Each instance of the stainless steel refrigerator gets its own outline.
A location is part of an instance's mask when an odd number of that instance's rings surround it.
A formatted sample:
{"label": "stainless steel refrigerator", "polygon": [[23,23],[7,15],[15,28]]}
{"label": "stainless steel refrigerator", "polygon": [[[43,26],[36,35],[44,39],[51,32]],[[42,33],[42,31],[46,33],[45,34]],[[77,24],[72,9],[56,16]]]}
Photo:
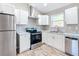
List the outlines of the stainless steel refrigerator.
{"label": "stainless steel refrigerator", "polygon": [[15,56],[16,54],[16,29],[15,16],[11,14],[1,13],[0,14],[0,56]]}

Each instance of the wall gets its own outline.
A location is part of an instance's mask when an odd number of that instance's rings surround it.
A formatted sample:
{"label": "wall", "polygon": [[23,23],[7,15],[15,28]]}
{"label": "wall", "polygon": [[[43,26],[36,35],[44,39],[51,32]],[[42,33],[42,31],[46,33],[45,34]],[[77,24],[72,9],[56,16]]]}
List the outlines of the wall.
{"label": "wall", "polygon": [[[65,31],[63,32],[72,33],[79,33],[79,24],[75,25],[71,24],[73,25],[67,25],[64,21],[64,28],[61,28]],[[50,15],[49,16],[59,13],[63,12],[64,14],[64,10],[68,8],[76,6],[79,7],[79,4],[77,3],[73,4],[75,3],[71,4],[67,6],[54,10],[46,14]],[[47,25],[47,31],[50,30],[50,26],[48,26]],[[49,20],[50,22],[50,17]],[[49,30],[48,28],[49,27]]]}

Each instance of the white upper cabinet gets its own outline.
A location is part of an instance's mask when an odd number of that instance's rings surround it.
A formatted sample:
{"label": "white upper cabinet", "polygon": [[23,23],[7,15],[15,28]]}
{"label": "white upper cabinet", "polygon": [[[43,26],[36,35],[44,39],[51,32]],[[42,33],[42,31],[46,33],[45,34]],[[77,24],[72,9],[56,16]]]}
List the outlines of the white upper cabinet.
{"label": "white upper cabinet", "polygon": [[38,15],[38,25],[49,25],[49,22],[48,15]]}
{"label": "white upper cabinet", "polygon": [[20,15],[21,17],[20,24],[28,24],[28,12],[23,10],[20,11],[21,14]]}
{"label": "white upper cabinet", "polygon": [[14,10],[15,8],[12,4],[4,3],[0,3],[0,13],[3,13],[14,14]]}
{"label": "white upper cabinet", "polygon": [[16,24],[26,24],[27,26],[28,22],[28,11],[17,9],[15,9],[16,22]]}
{"label": "white upper cabinet", "polygon": [[16,24],[20,24],[20,16],[19,18],[20,14],[20,10],[19,9],[15,9],[15,14]]}
{"label": "white upper cabinet", "polygon": [[66,24],[78,24],[78,8],[76,7],[71,7],[73,8],[66,9],[65,12],[65,18]]}
{"label": "white upper cabinet", "polygon": [[63,52],[65,52],[65,39],[64,35],[60,34],[55,34],[44,32],[42,34],[42,42],[48,44],[46,45],[50,45],[50,46],[59,50]]}

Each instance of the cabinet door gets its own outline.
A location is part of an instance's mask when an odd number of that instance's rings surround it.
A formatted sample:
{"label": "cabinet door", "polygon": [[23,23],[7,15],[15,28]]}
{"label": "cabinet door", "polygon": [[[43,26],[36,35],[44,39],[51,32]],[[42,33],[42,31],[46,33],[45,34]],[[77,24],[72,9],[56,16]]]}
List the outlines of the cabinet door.
{"label": "cabinet door", "polygon": [[20,24],[28,24],[28,12],[23,10],[21,10],[20,12],[20,16],[21,20],[20,18]]}
{"label": "cabinet door", "polygon": [[58,35],[57,39],[58,37],[58,44],[57,47],[58,45],[57,49],[61,51],[65,52],[65,40],[64,35]]}
{"label": "cabinet door", "polygon": [[65,18],[66,24],[78,24],[78,8],[76,7],[71,7],[73,8],[66,9],[65,12]]}
{"label": "cabinet door", "polygon": [[46,33],[42,33],[42,42],[45,43],[47,42],[47,34]]}
{"label": "cabinet door", "polygon": [[49,33],[48,32],[47,39],[47,44],[53,47],[54,42],[52,41],[54,40],[51,34]]}
{"label": "cabinet door", "polygon": [[16,24],[28,24],[28,12],[23,10],[17,9],[15,9],[15,14],[16,20]]}
{"label": "cabinet door", "polygon": [[39,17],[38,23],[40,24],[38,25],[48,25],[49,21],[48,23],[48,16],[46,15],[41,15],[37,16]]}
{"label": "cabinet door", "polygon": [[15,14],[16,24],[20,24],[20,10],[19,9],[15,9]]}
{"label": "cabinet door", "polygon": [[14,31],[6,31],[4,32],[0,32],[0,56],[15,56],[16,54],[16,32]]}
{"label": "cabinet door", "polygon": [[20,53],[29,49],[30,47],[30,39],[26,37],[28,35],[21,35],[20,38]]}
{"label": "cabinet door", "polygon": [[53,41],[52,44],[53,42],[53,47],[57,49],[58,47],[58,40],[57,36],[58,38],[57,34],[55,34],[51,37],[53,37]]}

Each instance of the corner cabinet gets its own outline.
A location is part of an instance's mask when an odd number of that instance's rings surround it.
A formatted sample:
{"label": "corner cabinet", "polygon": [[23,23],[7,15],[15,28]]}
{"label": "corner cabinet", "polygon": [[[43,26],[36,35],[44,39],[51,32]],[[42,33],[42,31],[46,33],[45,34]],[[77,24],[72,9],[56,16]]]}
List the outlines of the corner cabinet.
{"label": "corner cabinet", "polygon": [[50,46],[59,50],[63,52],[65,52],[65,38],[63,34],[57,34],[47,33],[43,33],[42,36],[42,42],[45,43]]}
{"label": "corner cabinet", "polygon": [[28,22],[28,11],[17,9],[15,9],[15,14],[16,20],[16,24],[26,24],[27,26]]}
{"label": "corner cabinet", "polygon": [[78,7],[71,7],[73,8],[66,9],[65,12],[65,18],[66,24],[78,24]]}
{"label": "corner cabinet", "polygon": [[49,25],[49,20],[48,17],[49,19],[48,15],[38,15],[38,25]]}

